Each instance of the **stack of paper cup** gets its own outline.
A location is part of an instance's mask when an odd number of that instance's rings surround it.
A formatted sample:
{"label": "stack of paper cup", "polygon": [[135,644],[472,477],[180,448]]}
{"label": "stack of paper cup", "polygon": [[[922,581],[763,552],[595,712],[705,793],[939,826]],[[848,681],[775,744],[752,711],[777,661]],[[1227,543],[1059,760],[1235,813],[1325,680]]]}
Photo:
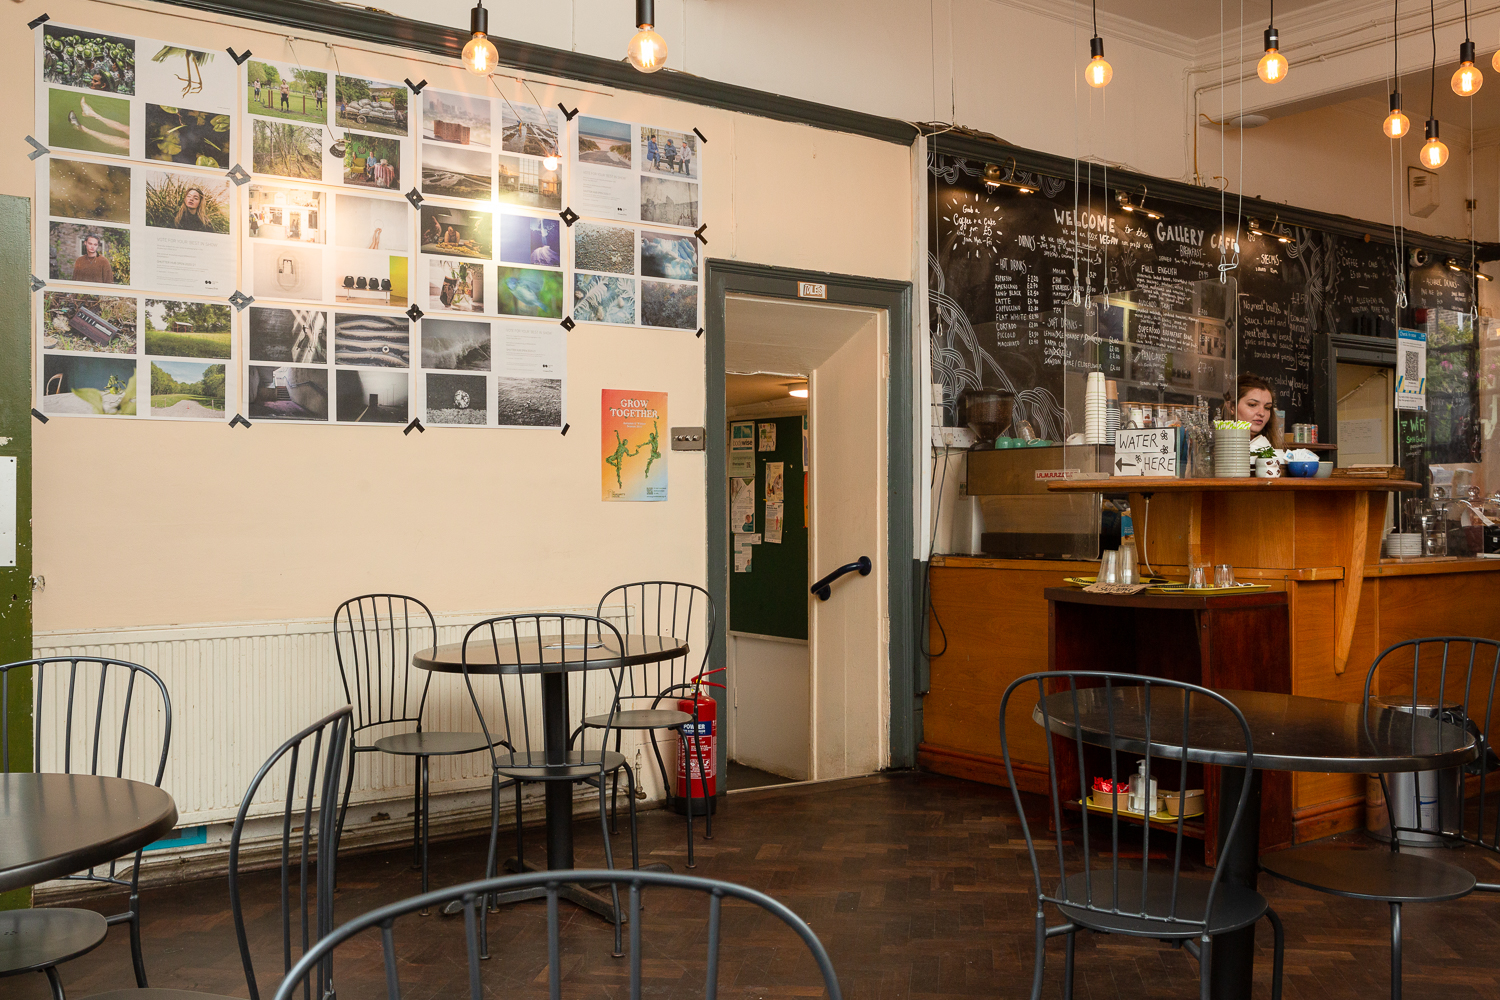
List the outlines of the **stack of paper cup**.
{"label": "stack of paper cup", "polygon": [[1089,372],[1086,385],[1085,414],[1085,444],[1106,444],[1113,440],[1106,437],[1107,412],[1105,382],[1103,373],[1099,371]]}
{"label": "stack of paper cup", "polygon": [[1214,476],[1218,478],[1249,478],[1251,473],[1251,460],[1249,450],[1250,428],[1249,421],[1215,421],[1214,450],[1213,458]]}
{"label": "stack of paper cup", "polygon": [[1118,398],[1118,386],[1116,380],[1106,380],[1106,410],[1105,443],[1111,445],[1115,443],[1117,433],[1120,427],[1120,406]]}

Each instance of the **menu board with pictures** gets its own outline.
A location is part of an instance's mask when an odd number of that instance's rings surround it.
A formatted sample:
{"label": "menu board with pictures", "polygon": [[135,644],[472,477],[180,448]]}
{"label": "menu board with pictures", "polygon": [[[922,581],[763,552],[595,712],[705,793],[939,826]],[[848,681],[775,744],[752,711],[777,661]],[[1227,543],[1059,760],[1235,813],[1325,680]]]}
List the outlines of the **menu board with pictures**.
{"label": "menu board with pictures", "polygon": [[582,219],[571,226],[573,269],[571,296],[573,321],[692,330],[700,329],[700,243],[694,231],[700,226],[701,180],[699,135],[579,114],[574,122],[572,208]]}
{"label": "menu board with pictures", "polygon": [[[237,61],[230,53],[46,22],[36,31],[37,137],[49,150],[37,159],[37,404],[42,413],[284,422],[555,428],[565,425],[567,326],[575,322],[698,330],[700,321],[700,135],[597,119],[514,99],[498,82],[479,94],[391,82],[405,75],[398,63],[382,73],[345,72],[331,52],[324,67],[304,64],[291,44]],[[571,191],[581,147],[588,187]],[[625,137],[596,157],[601,130]],[[579,145],[579,122],[593,130]]]}
{"label": "menu board with pictures", "polygon": [[223,420],[234,391],[233,314],[226,300],[236,287],[237,191],[226,175],[235,145],[235,66],[226,54],[154,39],[106,34],[49,22],[35,31],[37,94],[36,134],[52,152],[36,159],[37,213],[34,275],[44,283],[36,295],[38,409],[45,415]]}

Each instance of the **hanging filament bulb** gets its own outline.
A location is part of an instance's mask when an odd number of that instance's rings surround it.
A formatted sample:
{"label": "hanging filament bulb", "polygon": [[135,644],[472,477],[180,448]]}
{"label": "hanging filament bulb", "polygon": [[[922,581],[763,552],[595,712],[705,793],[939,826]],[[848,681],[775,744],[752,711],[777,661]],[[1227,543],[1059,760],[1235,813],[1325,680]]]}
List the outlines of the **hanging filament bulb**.
{"label": "hanging filament bulb", "polygon": [[1410,130],[1410,120],[1403,112],[1401,106],[1401,93],[1393,92],[1390,97],[1390,112],[1383,123],[1383,131],[1389,138],[1396,139],[1405,136]]}
{"label": "hanging filament bulb", "polygon": [[559,158],[554,151],[542,159],[542,164],[545,169],[551,171],[557,170],[560,162]]}
{"label": "hanging filament bulb", "polygon": [[471,26],[472,36],[462,50],[461,59],[467,72],[479,76],[489,76],[494,70],[498,62],[498,52],[494,44],[487,39],[487,11],[482,7],[482,0],[471,11]]}
{"label": "hanging filament bulb", "polygon": [[1439,123],[1437,119],[1431,118],[1426,121],[1426,142],[1421,149],[1419,158],[1423,166],[1429,169],[1436,169],[1442,167],[1447,161],[1449,153],[1448,147],[1439,139]]}
{"label": "hanging filament bulb", "polygon": [[1469,97],[1478,92],[1483,84],[1483,75],[1475,65],[1475,44],[1470,40],[1466,40],[1460,47],[1460,65],[1453,75],[1451,85],[1455,94],[1462,97]]}
{"label": "hanging filament bulb", "polygon": [[1271,84],[1279,83],[1286,77],[1289,67],[1288,61],[1279,51],[1279,38],[1277,30],[1273,26],[1267,28],[1264,34],[1266,52],[1259,62],[1257,69],[1258,76],[1265,82]]}
{"label": "hanging filament bulb", "polygon": [[636,0],[637,14],[636,21],[639,31],[631,40],[627,49],[627,58],[634,68],[643,73],[656,72],[664,66],[667,55],[667,46],[663,37],[654,31],[654,0]]}
{"label": "hanging filament bulb", "polygon": [[1096,35],[1090,41],[1091,60],[1085,66],[1085,79],[1090,86],[1096,88],[1103,88],[1112,80],[1112,67],[1104,58],[1103,39]]}

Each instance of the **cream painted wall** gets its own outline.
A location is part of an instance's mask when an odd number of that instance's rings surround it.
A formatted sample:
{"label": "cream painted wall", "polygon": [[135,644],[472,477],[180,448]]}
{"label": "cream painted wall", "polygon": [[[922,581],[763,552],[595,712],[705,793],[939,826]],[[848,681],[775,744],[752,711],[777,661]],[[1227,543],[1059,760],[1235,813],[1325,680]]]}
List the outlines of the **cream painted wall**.
{"label": "cream painted wall", "polygon": [[[259,421],[250,429],[162,422],[120,423],[59,419],[34,427],[36,573],[47,577],[34,611],[38,631],[195,622],[253,621],[328,616],[340,599],[379,588],[415,592],[437,609],[509,608],[588,603],[623,578],[668,577],[701,583],[706,562],[703,455],[671,453],[669,502],[607,505],[599,500],[599,393],[604,387],[666,390],[672,424],[700,424],[704,413],[703,346],[689,335],[582,325],[570,336],[566,437],[547,432],[434,430],[404,438],[397,428],[279,426]],[[707,255],[910,281],[913,260],[909,152],[899,146],[634,95],[530,84],[543,105],[562,100],[589,113],[702,131]],[[12,31],[45,10],[55,21],[221,48],[251,48],[260,58],[291,58],[284,35],[245,24],[232,27],[163,7],[95,3],[86,0],[29,1],[11,6]],[[389,79],[425,77],[434,87],[473,90],[472,78],[453,65],[340,47],[341,69]],[[5,133],[17,139],[34,131],[32,49],[15,41],[0,76],[11,99],[0,112]],[[19,140],[3,153],[0,191],[32,197],[34,171]],[[335,66],[332,54],[312,39],[296,45],[306,65]],[[515,81],[500,81],[513,100],[527,95]]]}

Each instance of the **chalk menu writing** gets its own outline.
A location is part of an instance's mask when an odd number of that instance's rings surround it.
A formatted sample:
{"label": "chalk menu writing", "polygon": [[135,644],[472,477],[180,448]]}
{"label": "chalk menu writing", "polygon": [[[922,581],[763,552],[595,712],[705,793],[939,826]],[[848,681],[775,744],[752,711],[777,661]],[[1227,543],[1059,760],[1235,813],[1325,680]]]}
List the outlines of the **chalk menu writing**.
{"label": "chalk menu writing", "polygon": [[[1288,423],[1312,421],[1313,336],[1332,332],[1394,333],[1396,260],[1391,247],[1288,226],[1290,244],[1250,233],[1242,222],[1233,285],[1218,285],[1220,261],[1233,259],[1235,219],[1212,210],[1151,199],[1160,220],[1120,209],[1114,191],[1031,174],[1025,178],[1040,189],[1029,196],[1012,188],[984,189],[981,164],[935,153],[930,164],[935,186],[931,220],[934,363],[954,398],[963,387],[1002,387],[1061,402],[1064,369],[1096,370],[1136,384],[1137,399],[1189,402],[1209,385],[1225,385],[1232,355],[1238,357],[1238,371],[1259,374],[1275,386]],[[1088,296],[1104,293],[1131,303],[1130,309],[1101,308],[1097,341],[1084,341],[1082,329],[1063,330],[1082,310],[1062,310],[1074,297],[1075,281]],[[1226,314],[1221,302],[1206,302],[1202,285],[1238,290],[1237,328],[1196,319]],[[1428,279],[1434,290],[1441,289],[1442,275]],[[1058,432],[1064,420],[1059,409],[1053,412]]]}

